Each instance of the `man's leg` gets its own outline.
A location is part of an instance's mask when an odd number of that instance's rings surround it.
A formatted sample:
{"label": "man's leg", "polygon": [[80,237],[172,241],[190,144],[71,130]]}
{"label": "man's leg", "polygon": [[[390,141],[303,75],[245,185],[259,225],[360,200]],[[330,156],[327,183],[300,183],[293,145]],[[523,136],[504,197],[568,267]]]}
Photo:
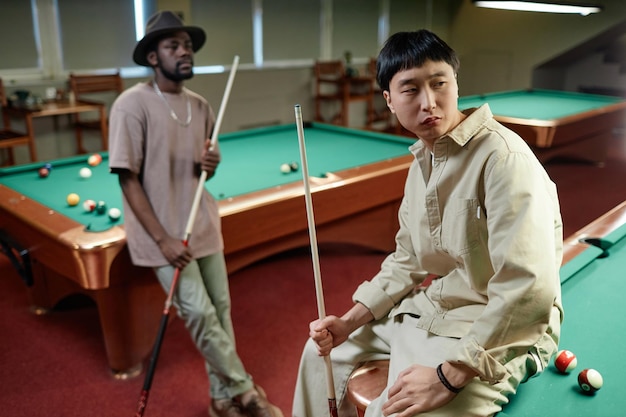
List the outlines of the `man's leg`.
{"label": "man's leg", "polygon": [[[335,392],[338,409],[338,414],[342,417],[356,416],[355,406],[349,403],[345,398],[346,385],[349,377],[356,367],[367,361],[373,360],[388,359],[389,348],[388,339],[392,319],[385,319],[365,325],[353,333],[347,341],[332,350],[331,354]],[[325,362],[323,358],[318,356],[315,344],[309,339],[305,345],[301,359],[295,390],[293,404],[293,417],[316,417],[327,416],[329,412]]]}
{"label": "man's leg", "polygon": [[[210,297],[197,262],[192,262],[181,272],[174,298],[174,304],[190,333],[192,338],[208,365],[210,382],[211,397],[214,399],[233,398],[253,388],[253,383],[236,352],[230,321],[223,328],[223,318],[219,317],[215,305]],[[169,266],[154,269],[164,290],[169,291],[175,268]],[[217,269],[213,279],[223,279],[218,276],[220,268],[217,262]],[[224,309],[222,305],[222,314]]]}
{"label": "man's leg", "polygon": [[[222,253],[218,253],[197,260],[200,270],[206,291],[215,309],[215,314],[223,330],[230,338],[232,342],[229,346],[224,346],[228,351],[224,351],[223,354],[228,357],[238,357],[231,314],[231,299],[228,278],[224,258]],[[225,385],[220,380],[224,377],[219,373],[214,372],[208,362],[205,362],[211,385],[216,387]],[[228,393],[220,393],[218,398],[225,396]]]}
{"label": "man's leg", "polygon": [[[395,381],[399,373],[413,364],[434,367],[445,360],[446,352],[456,345],[458,339],[436,336],[416,327],[416,319],[404,314],[393,332],[389,377],[387,387],[381,395],[369,405],[366,411],[366,417],[382,417],[382,406],[388,399],[387,390]],[[418,414],[422,417],[448,417],[452,416],[475,417],[481,417],[492,416],[501,410],[503,405],[508,402],[507,397],[515,393],[519,384],[526,379],[528,373],[534,373],[535,367],[526,365],[535,365],[534,359],[530,355],[516,358],[505,366],[512,375],[509,379],[497,384],[492,385],[476,378],[467,385],[463,389],[451,402],[440,408],[427,413]]]}

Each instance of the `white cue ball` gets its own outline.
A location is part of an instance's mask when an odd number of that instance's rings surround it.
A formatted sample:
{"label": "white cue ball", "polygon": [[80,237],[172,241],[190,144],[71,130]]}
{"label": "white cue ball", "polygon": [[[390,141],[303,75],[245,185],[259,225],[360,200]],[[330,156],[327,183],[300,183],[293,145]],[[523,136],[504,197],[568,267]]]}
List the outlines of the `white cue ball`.
{"label": "white cue ball", "polygon": [[92,174],[92,172],[89,168],[85,167],[84,167],[80,169],[79,174],[81,178],[90,178]]}
{"label": "white cue ball", "polygon": [[289,164],[285,163],[280,166],[281,173],[288,173],[292,172],[291,166]]}
{"label": "white cue ball", "polygon": [[111,221],[117,221],[120,219],[121,215],[121,211],[117,208],[111,208],[108,213],[108,215]]}

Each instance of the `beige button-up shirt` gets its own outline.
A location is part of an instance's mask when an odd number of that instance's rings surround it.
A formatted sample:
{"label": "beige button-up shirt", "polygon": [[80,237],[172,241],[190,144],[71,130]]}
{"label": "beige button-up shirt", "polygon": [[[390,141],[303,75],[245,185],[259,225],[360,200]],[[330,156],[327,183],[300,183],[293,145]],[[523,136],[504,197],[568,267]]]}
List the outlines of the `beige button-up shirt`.
{"label": "beige button-up shirt", "polygon": [[[561,302],[559,270],[562,259],[562,225],[556,187],[525,142],[517,135],[494,120],[487,104],[474,111],[450,133],[436,141],[432,153],[419,141],[409,148],[416,158],[409,171],[399,215],[400,228],[396,237],[396,251],[385,259],[379,273],[370,281],[360,285],[353,297],[354,301],[362,303],[378,318],[408,313],[419,317],[418,326],[436,335],[459,338],[459,344],[446,360],[462,363],[476,370],[482,379],[495,383],[508,376],[505,364],[513,358],[531,351],[537,354],[545,367],[556,349],[563,314]],[[429,274],[439,275],[425,290],[417,287]]]}

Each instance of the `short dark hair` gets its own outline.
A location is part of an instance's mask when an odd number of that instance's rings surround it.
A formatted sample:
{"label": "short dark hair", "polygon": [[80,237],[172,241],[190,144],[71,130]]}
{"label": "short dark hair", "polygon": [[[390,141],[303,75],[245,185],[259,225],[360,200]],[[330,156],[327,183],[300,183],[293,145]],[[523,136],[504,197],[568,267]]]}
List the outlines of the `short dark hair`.
{"label": "short dark hair", "polygon": [[436,62],[447,62],[457,74],[460,64],[456,52],[447,44],[435,34],[427,30],[423,29],[418,31],[408,32],[398,32],[389,37],[381,50],[377,59],[377,82],[382,90],[389,90],[389,84],[394,75],[400,71],[422,66],[428,60]]}

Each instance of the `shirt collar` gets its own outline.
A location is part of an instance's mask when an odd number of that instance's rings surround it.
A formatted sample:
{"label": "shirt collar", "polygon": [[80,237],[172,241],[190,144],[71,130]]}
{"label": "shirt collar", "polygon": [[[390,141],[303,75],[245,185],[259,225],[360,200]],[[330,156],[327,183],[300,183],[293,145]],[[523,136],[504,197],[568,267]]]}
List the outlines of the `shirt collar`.
{"label": "shirt collar", "polygon": [[[458,125],[447,134],[438,140],[435,144],[445,138],[450,138],[460,146],[465,146],[489,120],[493,119],[493,115],[487,102],[480,107],[467,109],[462,112],[467,116],[459,125]],[[412,144],[409,149],[416,157],[422,150],[427,149],[424,145],[422,141],[419,140]]]}
{"label": "shirt collar", "polygon": [[481,107],[464,110],[463,113],[468,117],[446,135],[461,146],[465,146],[489,120],[493,119],[493,115],[488,104],[483,104]]}

